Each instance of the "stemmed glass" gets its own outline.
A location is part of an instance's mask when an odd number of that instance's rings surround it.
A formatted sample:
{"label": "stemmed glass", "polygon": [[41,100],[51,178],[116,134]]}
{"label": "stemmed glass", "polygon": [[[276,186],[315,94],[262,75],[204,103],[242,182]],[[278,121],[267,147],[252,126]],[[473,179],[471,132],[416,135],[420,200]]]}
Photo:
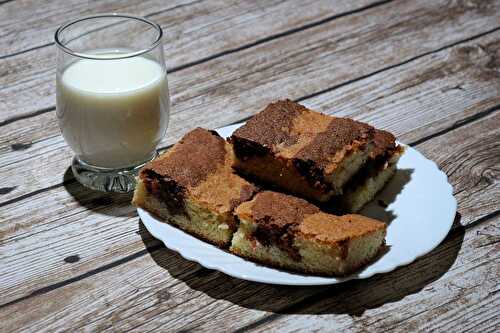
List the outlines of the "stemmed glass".
{"label": "stemmed glass", "polygon": [[78,19],[63,25],[55,32],[55,42],[57,46],[57,72],[56,76],[57,94],[57,116],[62,135],[75,154],[71,167],[76,179],[85,186],[101,191],[126,192],[133,190],[135,186],[135,175],[142,166],[156,156],[156,148],[165,134],[168,125],[170,104],[166,70],[162,45],[162,30],[159,25],[144,18],[118,14],[103,14]]}

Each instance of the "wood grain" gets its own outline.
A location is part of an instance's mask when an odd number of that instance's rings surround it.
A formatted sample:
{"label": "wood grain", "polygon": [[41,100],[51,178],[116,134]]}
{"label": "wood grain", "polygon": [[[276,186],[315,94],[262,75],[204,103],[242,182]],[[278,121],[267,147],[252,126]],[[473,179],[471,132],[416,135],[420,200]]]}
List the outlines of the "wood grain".
{"label": "wood grain", "polygon": [[[292,331],[383,331],[499,331],[499,288],[500,168],[500,1],[463,0],[381,1],[209,1],[110,1],[94,3],[19,0],[0,3],[0,205],[0,331],[127,331]],[[86,190],[77,183],[67,169],[72,154],[59,134],[54,112],[53,57],[52,32],[63,20],[103,11],[123,11],[150,17],[165,27],[167,62],[173,102],[172,124],[162,146],[170,145],[193,126],[213,128],[247,118],[273,99],[287,96],[326,113],[354,117],[392,131],[404,142],[410,142],[447,173],[460,207],[452,231],[440,247],[410,265],[367,280],[349,282],[338,286],[299,288],[252,283],[232,278],[183,259],[167,249],[144,229],[130,203],[130,195],[110,195]]]}
{"label": "wood grain", "polygon": [[[391,69],[302,100],[305,104],[326,113],[352,117],[392,131],[404,142],[412,142],[446,129],[463,120],[489,112],[500,105],[500,78],[498,71],[497,55],[500,49],[500,30],[484,36],[422,57]],[[0,196],[0,204],[40,189],[61,184],[63,175],[71,161],[71,152],[58,133],[57,125],[52,114],[45,114],[34,118],[26,119],[1,128],[5,131],[0,133],[0,153],[0,173],[7,175],[4,187],[13,187],[12,191]],[[224,106],[215,98],[204,103],[207,110],[225,110],[217,116],[203,117],[209,111],[203,112],[193,105],[191,100],[176,103],[174,95],[174,113],[164,144],[172,143],[194,126],[214,127],[222,126],[259,110],[260,99],[256,96]],[[14,144],[21,144],[23,149],[14,149]],[[220,86],[230,88],[231,83]],[[47,135],[53,135],[47,139],[41,138]],[[255,106],[247,104],[254,100]],[[280,89],[279,83],[275,90]]]}
{"label": "wood grain", "polygon": [[[168,70],[185,66],[205,58],[210,58],[287,32],[294,29],[327,20],[379,2],[372,0],[342,1],[334,6],[328,0],[291,2],[273,0],[263,1],[232,1],[222,0],[205,2],[201,1],[177,1],[160,11],[161,2],[154,2],[150,5],[131,5],[132,2],[115,2],[101,7],[132,9],[132,13],[143,14],[161,25],[164,30],[164,48]],[[0,123],[43,109],[52,109],[55,104],[55,46],[49,44],[48,47],[38,48],[31,52],[26,52],[2,60],[0,64],[0,100],[5,100],[0,105]],[[50,24],[51,32],[43,36],[51,38],[56,28],[53,23],[58,24],[67,19],[56,17],[50,18],[55,21]],[[78,17],[88,11],[88,7],[76,6],[71,16]]]}
{"label": "wood grain", "polygon": [[[432,281],[432,276],[446,260],[440,260],[436,256],[426,256],[415,263],[397,271],[374,279],[379,281],[362,281],[354,288],[332,288],[329,293],[311,300],[292,315],[275,315],[274,318],[259,325],[254,324],[252,332],[297,331],[323,331],[327,330],[346,331],[397,331],[401,332],[438,330],[439,331],[464,332],[468,330],[494,332],[499,328],[496,319],[499,313],[500,299],[498,292],[498,278],[500,270],[494,263],[500,260],[498,249],[500,217],[497,217],[467,231],[465,236],[457,232],[451,235],[446,243],[437,248],[440,255],[448,259],[454,257],[454,248],[461,248],[456,261],[445,274]],[[396,298],[395,302],[385,302],[388,294]]]}
{"label": "wood grain", "polygon": [[43,1],[29,0],[27,1],[17,1],[2,5],[0,12],[0,31],[2,31],[2,38],[0,42],[0,59],[38,49],[43,46],[52,45],[55,31],[61,25],[70,20],[99,13],[110,13],[114,12],[131,13],[142,16],[150,15],[158,11],[167,10],[177,6],[189,4],[193,1],[181,0],[170,1],[167,6],[163,1],[155,0],[137,1],[107,1],[95,2],[91,5],[77,0],[68,0],[63,3],[59,1],[41,0]]}
{"label": "wood grain", "polygon": [[[463,313],[491,321],[499,301],[496,293],[498,269],[491,263],[498,259],[498,218],[485,221],[465,232],[461,228],[450,235],[445,242],[430,254],[408,266],[367,280],[355,281],[327,288],[297,288],[256,284],[230,278],[220,273],[196,268],[187,275],[184,270],[190,263],[179,261],[177,255],[165,249],[156,250],[150,255],[143,256],[67,285],[2,309],[0,317],[6,328],[22,327],[32,331],[84,328],[88,330],[124,330],[135,329],[140,331],[159,330],[171,330],[230,331],[271,315],[280,319],[275,326],[274,321],[266,322],[261,330],[285,330],[297,327],[305,330],[309,327],[326,329],[327,325],[335,324],[335,328],[386,328],[403,323],[408,329],[441,324],[457,328],[457,325],[472,326],[463,319]],[[418,313],[427,311],[432,314],[432,322],[427,322]],[[296,315],[280,317],[269,312]],[[34,309],[29,314],[20,310],[25,308]],[[305,307],[294,308],[293,304],[302,303]]]}
{"label": "wood grain", "polygon": [[[460,225],[465,226],[474,224],[474,221],[487,219],[492,216],[488,231],[477,231],[472,233],[477,249],[487,244],[493,245],[492,250],[498,252],[500,236],[500,212],[496,198],[500,197],[500,159],[500,148],[497,143],[500,139],[498,128],[500,121],[500,115],[497,113],[487,118],[421,144],[417,148],[436,163],[447,173],[455,190],[454,195],[459,203]],[[500,272],[498,257],[490,262],[482,264],[494,280],[490,281],[483,273],[474,279],[459,281],[450,280],[449,284],[459,290],[461,295],[449,298],[449,289],[430,288],[414,296],[409,306],[396,309],[390,309],[369,315],[368,319],[360,318],[360,327],[349,321],[350,328],[365,329],[378,331],[384,329],[404,331],[437,329],[441,330],[460,331],[473,328],[480,323],[486,331],[495,331],[495,316],[499,315],[498,305],[500,300],[495,293],[498,289],[498,279]],[[285,330],[299,330],[306,320],[288,317],[278,319],[274,325],[264,324],[261,329],[267,331],[279,328]],[[312,307],[323,313],[328,313],[328,307],[339,307],[338,301],[331,299],[324,302],[312,303]],[[327,322],[331,324],[332,316],[326,316],[309,327],[313,330],[326,329]],[[476,256],[471,258],[476,269],[480,266]],[[482,240],[476,239],[484,234],[488,239]],[[484,130],[489,134],[483,136],[478,134]],[[464,138],[482,136],[470,141]],[[459,256],[460,266],[466,260]],[[488,196],[484,202],[479,196]],[[335,328],[342,330],[347,327],[341,326]],[[384,318],[388,312],[392,315],[388,318]],[[481,163],[481,172],[476,168]],[[485,282],[489,285],[478,287]],[[478,322],[468,321],[477,318]],[[308,312],[307,308],[300,311]],[[464,312],[468,315],[463,318]],[[483,204],[489,205],[487,209]],[[413,272],[407,272],[411,276]]]}
{"label": "wood grain", "polygon": [[[215,111],[235,104],[234,95],[239,94],[239,100],[245,101],[250,99],[249,105],[255,105],[255,95],[266,93],[260,100],[274,98],[278,95],[289,95],[296,98],[311,94],[361,75],[366,75],[377,69],[384,68],[436,49],[485,32],[500,26],[500,1],[489,2],[485,11],[483,5],[467,6],[461,2],[435,1],[426,0],[417,4],[413,1],[401,2],[390,5],[390,12],[387,4],[334,20],[273,40],[259,44],[239,52],[227,54],[216,59],[170,75],[171,86],[175,107],[177,102],[192,99],[190,107],[203,114],[205,101],[217,98],[225,98]],[[35,61],[29,53],[4,62],[5,71],[15,73],[11,80],[6,75],[4,80],[13,81],[14,85],[0,90],[0,98],[5,100],[0,117],[11,117],[11,109],[17,117],[22,109],[24,114],[54,108],[54,72],[46,73],[52,67],[53,51],[39,50],[37,57],[48,51],[48,54]],[[24,75],[17,75],[15,68],[32,68]],[[276,80],[283,88],[271,95]],[[370,23],[366,24],[365,15],[371,17]],[[399,46],[396,51],[392,47],[395,43]],[[298,88],[296,82],[304,82]],[[194,44],[195,49],[203,45]],[[311,70],[304,70],[305,64]],[[399,15],[390,15],[397,11]],[[221,87],[222,82],[227,83]]]}
{"label": "wood grain", "polygon": [[[141,239],[136,233],[137,227],[135,211],[128,204],[129,197],[123,196],[117,198],[68,186],[69,193],[59,188],[33,197],[30,201],[32,205],[30,210],[20,202],[6,207],[1,211],[3,223],[0,229],[3,239],[1,245],[5,255],[3,261],[7,264],[0,268],[0,283],[3,287],[3,302],[10,302],[30,295],[38,290],[51,290],[51,286],[57,286],[65,281],[80,280],[81,272],[97,271],[93,276],[100,273],[99,267],[109,265],[113,266],[114,261],[129,256],[133,258],[125,263],[134,261],[132,265],[138,276],[152,264],[146,260],[143,267],[135,263],[133,255],[144,248]],[[450,172],[449,167],[460,165],[474,165],[474,168],[466,168],[455,171],[450,178],[459,202],[460,223],[466,225],[492,214],[499,208],[491,199],[499,196],[498,182],[500,171],[496,167],[499,163],[498,143],[499,135],[496,123],[500,120],[500,112],[495,114],[452,131],[417,147],[427,156],[435,161],[446,171]],[[64,262],[65,257],[77,255],[82,259],[70,265]],[[144,236],[146,244],[153,248],[159,244]],[[194,303],[204,308],[206,301],[197,300],[187,308],[194,307]],[[488,175],[488,181],[478,182],[473,180]],[[168,262],[163,265],[168,268],[180,265]],[[137,285],[147,286],[149,280],[145,279]],[[154,297],[150,296],[144,306],[149,306]],[[188,274],[193,267],[188,268],[180,274]],[[466,193],[478,193],[482,195],[467,196]],[[462,154],[466,147],[471,154]],[[253,287],[249,290],[242,290],[241,293],[250,293]],[[484,157],[484,151],[493,152]],[[49,203],[47,197],[52,199]]]}

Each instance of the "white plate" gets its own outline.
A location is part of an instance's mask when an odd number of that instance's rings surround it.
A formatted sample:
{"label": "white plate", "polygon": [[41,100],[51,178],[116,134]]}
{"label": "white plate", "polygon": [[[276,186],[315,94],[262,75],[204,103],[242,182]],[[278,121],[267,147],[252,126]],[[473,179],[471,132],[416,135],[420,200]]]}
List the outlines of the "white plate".
{"label": "white plate", "polygon": [[[138,208],[138,213],[145,226],[153,236],[161,240],[169,248],[177,252],[185,258],[194,261],[207,268],[217,270],[234,277],[251,281],[287,285],[322,285],[333,284],[353,279],[367,278],[379,273],[389,272],[400,266],[408,264],[436,248],[449,232],[455,216],[457,204],[446,176],[435,164],[411,147],[406,147],[406,151],[398,163],[398,172],[381,193],[362,210],[361,214],[389,222],[386,240],[389,250],[377,260],[351,276],[340,278],[323,277],[293,273],[260,265],[231,254],[204,242],[168,224],[161,222],[144,210]],[[226,137],[242,124],[236,124],[217,130],[221,136]],[[388,203],[387,209],[381,206],[381,202]]]}

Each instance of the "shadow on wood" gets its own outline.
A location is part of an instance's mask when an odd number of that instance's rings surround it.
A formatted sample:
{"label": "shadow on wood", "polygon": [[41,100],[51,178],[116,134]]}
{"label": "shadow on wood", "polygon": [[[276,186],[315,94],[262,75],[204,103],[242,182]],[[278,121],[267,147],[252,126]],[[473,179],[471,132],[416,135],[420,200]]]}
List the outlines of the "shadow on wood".
{"label": "shadow on wood", "polygon": [[85,187],[76,180],[73,175],[70,167],[68,167],[63,177],[63,184],[66,190],[79,204],[92,211],[111,216],[123,216],[130,213],[131,209],[131,202],[133,193],[128,193],[124,194],[118,193],[109,193],[93,190]]}
{"label": "shadow on wood", "polygon": [[[461,215],[457,213],[454,224],[454,229],[441,244],[427,255],[417,260],[413,263],[386,274],[380,274],[366,280],[353,280],[340,284],[329,286],[298,287],[270,285],[245,281],[231,277],[216,271],[204,268],[199,265],[189,271],[190,262],[183,260],[179,261],[179,254],[162,246],[158,248],[152,237],[140,221],[139,226],[139,233],[149,253],[156,264],[165,269],[174,277],[184,282],[191,288],[202,292],[212,298],[228,301],[242,307],[276,313],[287,314],[348,314],[352,316],[360,316],[368,309],[376,308],[384,304],[398,301],[409,295],[417,293],[433,281],[437,280],[448,271],[455,261],[462,244],[465,232],[464,228],[460,223]],[[163,294],[169,290],[158,289],[158,293]],[[179,267],[179,262],[185,263],[186,267]]]}

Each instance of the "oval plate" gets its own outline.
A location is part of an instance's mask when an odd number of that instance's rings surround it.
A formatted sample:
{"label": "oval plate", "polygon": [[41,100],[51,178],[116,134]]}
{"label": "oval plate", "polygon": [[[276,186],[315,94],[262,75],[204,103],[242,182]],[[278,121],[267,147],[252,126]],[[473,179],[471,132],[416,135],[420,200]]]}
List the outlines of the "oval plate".
{"label": "oval plate", "polygon": [[[348,280],[368,278],[375,274],[389,272],[400,266],[409,264],[419,257],[428,253],[439,245],[446,236],[451,228],[456,213],[457,203],[452,194],[452,186],[448,183],[446,174],[440,171],[435,163],[427,159],[415,149],[406,146],[406,151],[398,162],[398,169],[395,175],[380,194],[359,213],[388,223],[386,242],[388,250],[376,260],[353,275],[340,278],[315,276],[289,272],[264,266],[241,258],[202,241],[158,219],[142,209],[138,209],[139,216],[150,233],[156,238],[160,239],[168,248],[177,252],[186,259],[194,261],[207,268],[217,270],[233,277],[262,283],[289,285],[324,285],[340,283]],[[236,124],[216,130],[223,137],[227,137],[242,124]]]}

